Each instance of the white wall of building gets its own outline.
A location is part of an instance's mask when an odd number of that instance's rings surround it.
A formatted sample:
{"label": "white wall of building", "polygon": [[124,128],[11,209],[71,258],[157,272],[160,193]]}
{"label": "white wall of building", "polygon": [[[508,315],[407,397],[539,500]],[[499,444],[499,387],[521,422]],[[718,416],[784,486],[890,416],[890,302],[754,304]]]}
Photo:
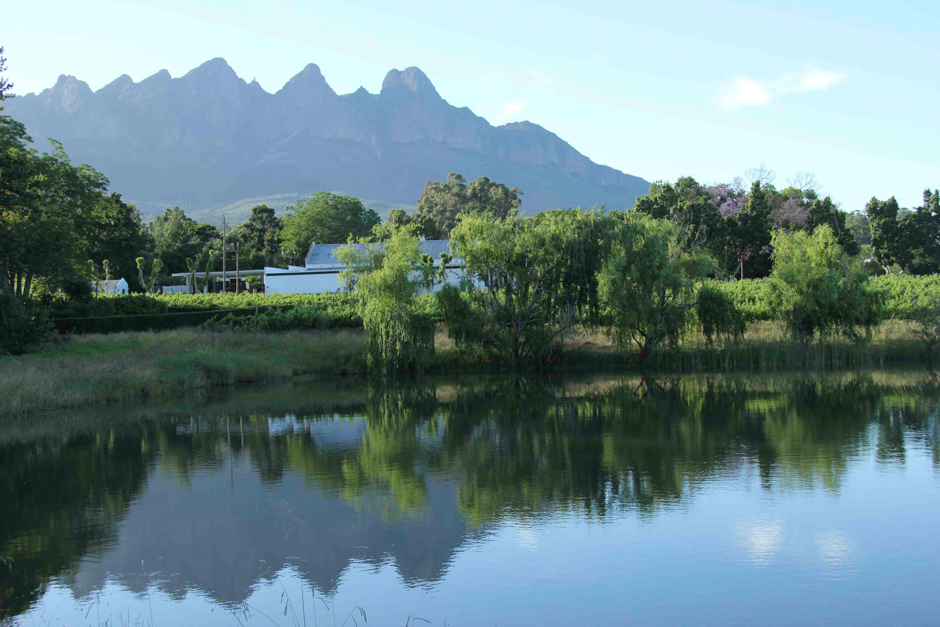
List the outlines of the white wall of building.
{"label": "white wall of building", "polygon": [[[315,294],[341,291],[345,287],[339,279],[339,270],[322,271],[308,270],[288,270],[266,267],[264,278],[265,294]],[[445,283],[460,287],[464,287],[462,283],[464,273],[462,268],[449,268],[445,274]],[[432,288],[431,293],[435,293],[441,289],[443,284],[439,283]]]}
{"label": "white wall of building", "polygon": [[315,294],[340,291],[342,286],[338,278],[339,272],[323,272],[296,270],[286,270],[275,268],[265,268],[264,282],[266,294]]}

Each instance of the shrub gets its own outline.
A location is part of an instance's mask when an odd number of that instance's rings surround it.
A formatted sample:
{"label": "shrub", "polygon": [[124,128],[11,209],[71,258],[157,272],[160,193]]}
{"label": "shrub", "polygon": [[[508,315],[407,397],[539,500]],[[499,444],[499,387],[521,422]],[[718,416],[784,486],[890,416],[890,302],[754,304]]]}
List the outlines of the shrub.
{"label": "shrub", "polygon": [[241,309],[213,309],[195,312],[162,314],[154,315],[113,316],[54,319],[55,327],[60,333],[97,333],[102,334],[129,331],[163,330],[197,326],[215,318],[222,318],[230,315],[235,317],[250,316],[259,313],[259,308],[243,308]]}
{"label": "shrub", "polygon": [[9,294],[0,293],[0,353],[7,353],[13,355],[20,355],[38,346],[49,334],[52,328],[44,309],[36,303],[28,300],[24,301],[17,297]]}
{"label": "shrub", "polygon": [[857,338],[859,328],[869,331],[880,319],[879,296],[869,288],[867,275],[858,260],[846,254],[838,243],[830,228],[824,225],[816,228],[812,234],[797,232],[787,234],[781,231],[775,232],[773,239],[773,255],[774,267],[771,279],[771,305],[794,336],[807,340],[817,334],[823,335],[833,330],[838,330],[850,337]]}
{"label": "shrub", "polygon": [[213,330],[235,330],[255,332],[276,332],[343,327],[360,327],[362,322],[358,315],[354,316],[336,316],[322,309],[306,307],[271,309],[245,316],[228,315],[211,319],[204,324],[205,328]]}
{"label": "shrub", "polygon": [[777,319],[776,313],[772,310],[770,296],[771,292],[769,279],[747,279],[749,280],[721,281],[712,280],[704,282],[707,286],[725,295],[733,302],[735,307],[741,314],[746,322],[769,321]]}
{"label": "shrub", "polygon": [[706,343],[710,344],[716,339],[734,340],[743,336],[748,327],[743,314],[737,307],[733,299],[726,293],[710,285],[705,285],[699,290],[694,310]]}
{"label": "shrub", "polygon": [[52,299],[52,307],[51,314],[54,318],[75,317],[87,317],[133,315],[149,315],[167,313],[167,305],[150,296],[144,295],[99,295],[99,296],[79,301],[56,297]]}
{"label": "shrub", "polygon": [[927,302],[940,301],[940,275],[917,276],[895,274],[891,275],[880,275],[870,279],[870,285],[872,290],[882,295],[884,304],[884,317],[911,319],[917,314],[918,308]]}
{"label": "shrub", "polygon": [[449,337],[453,339],[458,349],[466,350],[473,346],[482,344],[484,337],[483,321],[473,301],[473,293],[463,293],[453,285],[444,285],[436,295],[442,318],[447,329]]}

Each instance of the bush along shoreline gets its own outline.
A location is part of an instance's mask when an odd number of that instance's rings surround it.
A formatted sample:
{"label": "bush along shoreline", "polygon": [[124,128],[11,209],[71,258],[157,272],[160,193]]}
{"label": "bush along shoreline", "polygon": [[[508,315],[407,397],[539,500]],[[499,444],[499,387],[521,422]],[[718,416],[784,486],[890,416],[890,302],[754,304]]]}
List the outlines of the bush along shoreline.
{"label": "bush along shoreline", "polygon": [[[95,337],[130,331],[166,331],[190,326],[196,335],[259,336],[331,329],[362,329],[359,361],[373,374],[498,370],[543,371],[567,368],[690,370],[861,367],[929,361],[940,338],[940,276],[868,276],[859,257],[847,254],[828,225],[811,231],[775,231],[771,240],[773,269],[765,280],[716,281],[717,263],[683,226],[638,212],[605,212],[575,209],[543,213],[528,219],[465,215],[452,231],[451,248],[463,261],[468,292],[444,283],[440,267],[420,254],[418,233],[408,225],[386,229],[384,246],[344,246],[338,252],[346,292],[315,295],[222,294],[98,297],[87,303],[51,303],[52,325],[69,336],[85,333]],[[43,317],[27,309],[0,319],[0,342],[16,336],[6,322],[26,321],[37,329]],[[142,343],[160,342],[163,334],[153,334]],[[37,355],[61,352],[54,344]],[[265,356],[263,341],[254,350]]]}

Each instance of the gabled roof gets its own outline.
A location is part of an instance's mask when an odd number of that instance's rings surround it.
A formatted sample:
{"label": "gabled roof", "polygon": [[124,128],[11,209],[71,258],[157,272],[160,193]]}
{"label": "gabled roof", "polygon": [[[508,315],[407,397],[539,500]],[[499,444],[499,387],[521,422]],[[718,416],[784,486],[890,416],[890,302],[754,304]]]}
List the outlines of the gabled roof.
{"label": "gabled roof", "polygon": [[[305,263],[306,267],[319,266],[335,266],[342,265],[336,257],[335,253],[337,249],[346,244],[319,244],[313,243],[310,247]],[[425,240],[420,243],[420,252],[423,254],[429,254],[435,261],[439,260],[441,252],[450,254],[449,239],[447,240]],[[353,244],[358,248],[364,248],[369,245]],[[380,243],[380,247],[385,246]]]}

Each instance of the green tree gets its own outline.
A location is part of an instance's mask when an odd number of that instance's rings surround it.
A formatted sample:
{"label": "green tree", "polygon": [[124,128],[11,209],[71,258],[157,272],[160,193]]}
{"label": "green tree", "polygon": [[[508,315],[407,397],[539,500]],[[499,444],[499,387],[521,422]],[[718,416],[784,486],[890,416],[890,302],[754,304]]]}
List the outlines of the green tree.
{"label": "green tree", "polygon": [[829,226],[845,253],[855,257],[859,252],[859,245],[846,222],[848,214],[838,209],[832,202],[830,197],[826,196],[823,200],[814,199],[809,206],[807,217],[807,228],[811,233],[818,227],[824,225]]}
{"label": "green tree", "polygon": [[89,258],[83,246],[83,236],[108,183],[105,177],[88,166],[73,167],[61,145],[53,140],[53,152],[39,155],[30,145],[31,141],[22,125],[8,116],[0,115],[0,212],[0,289],[28,299],[35,279],[41,280],[46,288],[53,290],[71,283],[84,284],[86,292],[90,290],[83,263]]}
{"label": "green tree", "polygon": [[416,296],[422,284],[419,238],[412,229],[395,230],[385,244],[371,243],[349,244],[338,249],[335,256],[348,267],[340,275],[357,297],[357,309],[362,318],[366,337],[367,362],[371,371],[387,375],[403,368],[424,369],[433,351],[434,326],[428,318],[416,311]]}
{"label": "green tree", "polygon": [[[12,98],[15,96],[11,91],[14,86],[6,77],[0,75],[0,102],[6,99]],[[7,68],[6,65],[7,59],[3,56],[4,50],[3,46],[0,46],[0,72],[4,72]]]}
{"label": "green tree", "polygon": [[274,209],[262,204],[252,208],[251,217],[240,227],[243,232],[242,243],[251,253],[257,253],[263,256],[263,265],[274,265],[281,254],[280,245],[281,230],[282,226],[280,219],[276,217]]}
{"label": "green tree", "polygon": [[178,207],[165,209],[163,214],[154,218],[148,226],[154,241],[154,250],[155,256],[163,259],[167,273],[187,272],[186,259],[206,252],[215,245],[221,245],[221,235],[217,228],[209,224],[199,223],[185,215],[184,211]]}
{"label": "green tree", "polygon": [[680,177],[674,186],[667,182],[658,182],[651,184],[648,194],[637,199],[634,210],[648,215],[653,218],[667,220],[676,224],[682,229],[682,245],[687,249],[704,245],[719,255],[726,244],[727,228],[717,207],[713,204],[709,189],[701,185],[693,177]]}
{"label": "green tree", "polygon": [[417,209],[414,219],[428,239],[446,239],[450,237],[450,232],[457,224],[460,215],[490,215],[497,218],[504,218],[515,215],[521,204],[522,191],[514,187],[510,189],[504,184],[492,181],[486,177],[481,177],[468,185],[465,179],[459,173],[451,173],[445,182],[427,181],[424,189],[418,200]]}
{"label": "green tree", "polygon": [[[511,363],[540,361],[550,356],[555,344],[579,319],[579,313],[588,315],[598,307],[596,272],[603,258],[603,238],[608,229],[602,225],[610,220],[597,211],[575,210],[544,212],[533,218],[500,218],[490,215],[465,215],[451,234],[451,245],[455,254],[464,260],[467,283],[481,287],[476,307],[480,318],[478,342],[495,350],[501,358]],[[449,325],[467,322],[448,320]],[[456,314],[461,308],[451,308]]]}
{"label": "green tree", "polygon": [[335,195],[327,192],[318,192],[282,218],[281,244],[283,253],[291,263],[302,263],[312,243],[330,244],[347,242],[351,238],[355,239],[368,238],[381,219],[373,210],[364,208],[360,200],[352,197]]}
{"label": "green tree", "polygon": [[141,289],[144,287],[137,284],[137,276],[135,259],[143,250],[153,250],[154,242],[149,232],[143,225],[141,215],[135,206],[124,202],[119,194],[113,193],[109,195],[101,195],[97,202],[93,204],[81,235],[83,246],[88,257],[92,259],[107,259],[109,263],[110,275],[119,278],[125,278],[133,288]]}
{"label": "green tree", "polygon": [[431,217],[426,214],[408,215],[404,209],[396,208],[390,212],[385,222],[373,228],[373,236],[379,241],[386,241],[396,229],[412,228],[418,236],[427,239],[441,239],[439,230]]}
{"label": "green tree", "polygon": [[671,337],[677,337],[686,325],[696,304],[697,285],[714,269],[714,262],[703,249],[684,250],[682,229],[671,222],[651,218],[645,215],[629,214],[612,229],[609,257],[599,276],[600,297],[612,336],[622,351],[634,346],[639,350],[637,360],[644,361],[653,349]]}
{"label": "green tree", "polygon": [[875,259],[883,268],[886,274],[890,274],[892,266],[900,261],[901,253],[900,231],[897,218],[899,209],[896,199],[892,197],[885,201],[880,201],[874,197],[866,204],[866,214],[869,221],[871,233],[873,254]]}
{"label": "green tree", "polygon": [[835,330],[857,339],[860,329],[868,330],[879,321],[879,308],[877,295],[868,287],[868,278],[862,269],[860,261],[845,252],[828,225],[821,225],[810,234],[803,232],[786,233],[778,230],[773,237],[773,254],[774,268],[771,277],[771,295],[772,305],[793,335],[807,341]]}
{"label": "green tree", "polygon": [[872,243],[872,235],[870,223],[867,215],[859,212],[848,213],[846,220],[846,226],[855,239],[859,246],[870,246]]}
{"label": "green tree", "polygon": [[733,256],[737,259],[741,278],[745,278],[749,275],[746,271],[748,264],[751,268],[750,276],[760,276],[766,267],[770,252],[771,235],[770,226],[771,204],[759,180],[754,182],[742,209],[734,216],[729,218],[729,243]]}
{"label": "green tree", "polygon": [[932,193],[929,189],[924,192],[924,204],[899,218],[899,241],[898,260],[906,273],[918,275],[936,274],[940,269],[940,210],[937,190]]}
{"label": "green tree", "polygon": [[139,280],[144,290],[148,293],[153,292],[159,275],[163,266],[162,260],[156,258],[152,263],[149,278],[145,277],[145,271],[146,261],[144,257],[139,257],[135,260],[137,268]]}

